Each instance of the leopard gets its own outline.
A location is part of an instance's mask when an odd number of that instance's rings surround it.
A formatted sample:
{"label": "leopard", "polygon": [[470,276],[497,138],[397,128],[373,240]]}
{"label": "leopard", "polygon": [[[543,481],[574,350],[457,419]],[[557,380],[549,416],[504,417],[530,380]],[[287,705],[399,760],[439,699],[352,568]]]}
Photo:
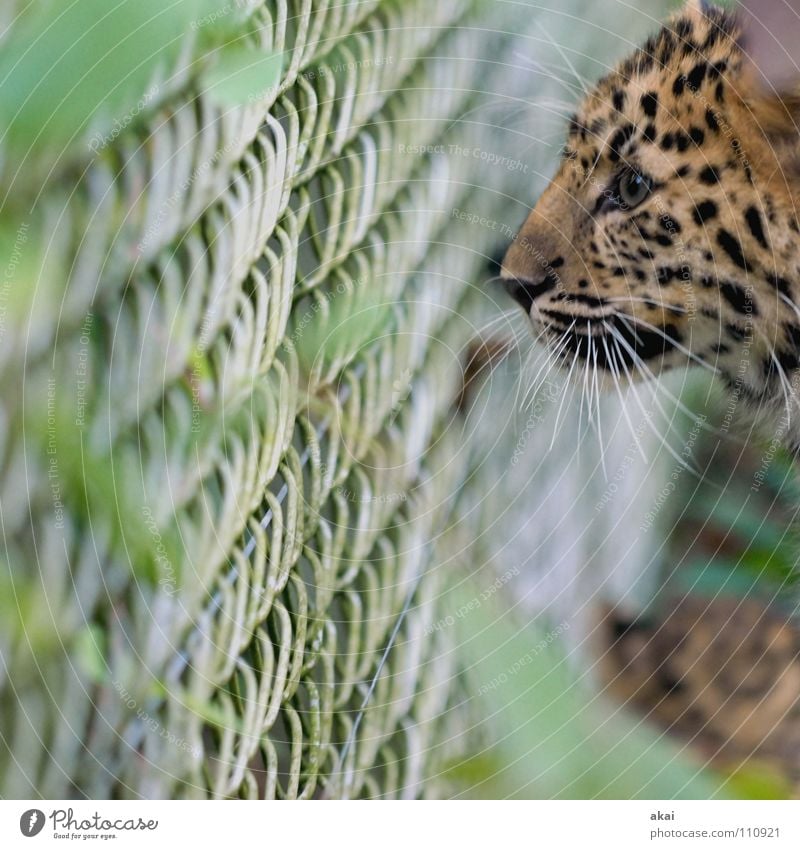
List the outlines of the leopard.
{"label": "leopard", "polygon": [[[773,425],[788,450],[800,455],[800,217],[800,91],[788,61],[776,63],[777,46],[758,31],[754,13],[690,0],[644,43],[593,86],[569,120],[557,171],[517,232],[503,257],[498,281],[529,317],[532,328],[549,344],[555,361],[566,367],[578,363],[593,369],[603,386],[655,380],[676,367],[701,366],[717,375],[736,401]],[[772,0],[749,4],[761,10],[778,5]]]}
{"label": "leopard", "polygon": [[771,792],[781,797],[800,798],[800,624],[777,605],[755,597],[737,598],[731,595],[703,595],[698,593],[672,595],[660,609],[632,618],[617,610],[604,610],[596,635],[602,647],[595,668],[603,694],[647,717],[650,722],[691,747],[699,760],[735,781],[736,774],[761,775],[772,787]]}
{"label": "leopard", "polygon": [[[647,41],[591,87],[569,121],[556,172],[502,256],[498,281],[524,312],[535,336],[547,344],[552,362],[571,375],[576,366],[606,388],[658,381],[670,371],[690,367],[711,370],[748,425],[760,420],[797,459],[800,453],[800,63],[790,54],[799,41],[797,23],[780,17],[780,0],[746,0],[736,9],[689,0]],[[769,764],[800,796],[800,624],[795,616],[754,601],[687,597],[653,606],[650,621],[625,622],[599,641],[610,693],[695,746],[708,761],[732,771],[750,760]],[[770,33],[785,35],[784,56]]]}

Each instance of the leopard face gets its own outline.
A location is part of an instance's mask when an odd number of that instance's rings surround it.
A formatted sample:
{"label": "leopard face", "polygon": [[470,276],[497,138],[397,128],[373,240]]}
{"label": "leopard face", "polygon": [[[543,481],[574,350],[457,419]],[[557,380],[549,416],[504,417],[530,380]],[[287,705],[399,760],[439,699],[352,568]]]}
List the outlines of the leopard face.
{"label": "leopard face", "polygon": [[654,376],[679,364],[697,363],[715,371],[746,396],[761,399],[782,394],[789,374],[800,367],[800,259],[797,203],[800,199],[800,127],[794,98],[769,91],[747,51],[741,20],[729,11],[692,1],[655,36],[596,85],[570,121],[559,169],[505,255],[501,276],[508,291],[526,310],[535,328],[565,363],[587,360],[609,379],[633,381]]}

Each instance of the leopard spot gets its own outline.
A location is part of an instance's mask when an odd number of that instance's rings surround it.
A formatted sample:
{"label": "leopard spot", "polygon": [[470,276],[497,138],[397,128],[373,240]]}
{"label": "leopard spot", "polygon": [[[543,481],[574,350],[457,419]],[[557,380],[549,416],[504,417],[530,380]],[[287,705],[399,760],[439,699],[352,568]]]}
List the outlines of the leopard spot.
{"label": "leopard spot", "polygon": [[716,216],[718,212],[718,208],[715,202],[711,200],[705,200],[696,205],[694,212],[694,218],[697,224],[701,225]]}
{"label": "leopard spot", "polygon": [[653,118],[656,116],[658,101],[658,94],[654,91],[650,91],[641,96],[641,105],[646,116]]}
{"label": "leopard spot", "polygon": [[700,62],[692,68],[692,69],[686,76],[686,81],[692,90],[696,90],[700,87],[705,78],[708,68],[708,64],[705,62]]}
{"label": "leopard spot", "polygon": [[721,293],[725,299],[733,308],[737,312],[744,315],[758,315],[758,308],[751,295],[746,292],[746,290],[736,284],[728,282],[721,282],[720,287]]}
{"label": "leopard spot", "polygon": [[743,254],[741,245],[738,239],[725,229],[720,229],[717,234],[717,240],[719,244],[735,264],[740,268],[746,271],[749,271],[749,265]]}
{"label": "leopard spot", "polygon": [[720,133],[720,121],[715,112],[709,108],[706,108],[705,115],[706,124],[710,130],[716,133]]}
{"label": "leopard spot", "polygon": [[757,207],[750,205],[745,212],[745,220],[752,234],[762,247],[768,248],[767,240],[764,232],[762,219]]}

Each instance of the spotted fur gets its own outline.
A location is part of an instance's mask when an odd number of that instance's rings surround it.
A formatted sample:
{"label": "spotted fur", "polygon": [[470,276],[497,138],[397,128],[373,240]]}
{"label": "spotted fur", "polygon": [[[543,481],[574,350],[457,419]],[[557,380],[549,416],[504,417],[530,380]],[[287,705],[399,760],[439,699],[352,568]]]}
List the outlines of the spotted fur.
{"label": "spotted fur", "polygon": [[[507,288],[556,345],[562,360],[586,359],[609,379],[634,380],[654,376],[679,364],[699,363],[716,370],[738,396],[780,414],[800,377],[800,230],[797,203],[800,198],[800,113],[794,93],[770,91],[747,51],[742,21],[731,12],[693,0],[642,47],[599,82],[570,119],[560,167],[507,252],[501,274]],[[648,195],[634,205],[624,201],[645,182]],[[800,428],[787,441],[800,443]]]}

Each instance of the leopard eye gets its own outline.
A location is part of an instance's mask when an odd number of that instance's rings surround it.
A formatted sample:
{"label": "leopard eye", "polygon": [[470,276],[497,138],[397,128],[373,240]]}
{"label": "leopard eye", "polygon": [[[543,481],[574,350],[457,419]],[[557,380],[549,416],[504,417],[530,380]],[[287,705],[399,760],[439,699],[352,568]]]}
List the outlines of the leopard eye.
{"label": "leopard eye", "polygon": [[652,182],[647,176],[631,169],[624,172],[619,183],[619,193],[620,205],[624,208],[631,209],[642,203],[650,194],[652,190]]}

